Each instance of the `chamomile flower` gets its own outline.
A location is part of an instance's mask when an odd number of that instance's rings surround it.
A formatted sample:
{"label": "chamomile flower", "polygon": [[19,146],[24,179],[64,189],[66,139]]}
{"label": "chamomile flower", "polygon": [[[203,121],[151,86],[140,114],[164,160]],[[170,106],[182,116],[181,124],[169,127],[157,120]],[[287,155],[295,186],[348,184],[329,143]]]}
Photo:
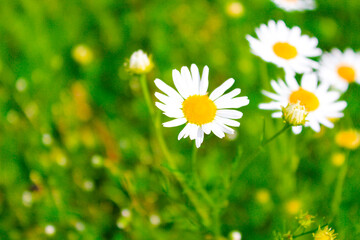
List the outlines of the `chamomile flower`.
{"label": "chamomile flower", "polygon": [[293,11],[297,11],[314,10],[316,7],[315,1],[313,0],[272,0],[278,7],[284,10],[289,12]]}
{"label": "chamomile flower", "polygon": [[[267,91],[263,91],[263,94],[272,99],[274,101],[267,103],[263,103],[259,105],[259,109],[276,110],[271,117],[278,118],[282,117],[281,107],[288,105],[290,103],[299,103],[304,106],[308,114],[306,117],[305,127],[311,127],[316,132],[320,132],[320,124],[330,128],[331,128],[335,125],[328,118],[339,118],[343,117],[342,111],[348,104],[344,101],[338,101],[340,93],[333,91],[329,91],[329,85],[325,83],[318,84],[318,80],[315,73],[310,73],[304,74],[301,81],[301,85],[299,85],[295,78],[294,74],[287,73],[285,78],[287,83],[280,79],[277,82],[272,79],[271,84],[276,93],[272,93]],[[302,126],[293,126],[292,129],[295,134],[299,134],[302,130]]]}
{"label": "chamomile flower", "polygon": [[322,54],[321,49],[317,48],[318,40],[314,37],[310,37],[306,35],[301,35],[301,29],[296,26],[290,29],[281,20],[277,22],[270,20],[267,25],[263,24],[255,30],[259,39],[256,39],[248,35],[246,37],[250,44],[251,50],[254,54],[260,57],[265,61],[273,63],[282,68],[299,73],[309,72],[318,68],[318,63],[315,61],[308,58],[310,57],[316,57]]}
{"label": "chamomile flower", "polygon": [[333,49],[330,53],[326,53],[321,57],[319,71],[320,80],[326,82],[330,84],[335,88],[344,93],[347,89],[349,84],[355,82],[360,83],[360,53],[356,53],[351,49],[346,49],[343,54],[339,49]]}
{"label": "chamomile flower", "polygon": [[227,94],[223,94],[235,83],[234,79],[229,79],[217,88],[209,95],[207,93],[209,81],[208,80],[209,68],[205,66],[201,77],[197,66],[193,63],[190,70],[186,67],[182,67],[180,72],[174,69],[172,73],[174,83],[177,91],[159,79],[155,79],[156,86],[167,95],[156,92],[155,95],[161,102],[156,102],[156,106],[167,116],[176,119],[163,123],[163,127],[173,127],[182,125],[186,123],[186,125],[181,131],[178,136],[178,140],[188,137],[196,142],[196,146],[199,148],[203,141],[204,137],[204,133],[209,135],[212,131],[218,138],[223,138],[226,133],[233,134],[234,130],[228,126],[237,127],[241,124],[233,119],[240,119],[243,114],[239,111],[230,108],[239,108],[249,104],[249,99],[246,97],[237,97],[241,91],[238,87]]}

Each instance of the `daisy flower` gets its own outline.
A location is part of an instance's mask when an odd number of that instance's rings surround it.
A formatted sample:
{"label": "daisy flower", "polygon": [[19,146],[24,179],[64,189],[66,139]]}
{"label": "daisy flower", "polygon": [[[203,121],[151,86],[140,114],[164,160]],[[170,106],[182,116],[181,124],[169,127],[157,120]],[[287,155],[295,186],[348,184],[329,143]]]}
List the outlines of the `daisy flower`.
{"label": "daisy flower", "polygon": [[272,0],[278,7],[284,10],[289,12],[293,11],[297,11],[314,10],[316,7],[315,1],[313,0]]}
{"label": "daisy flower", "polygon": [[[315,73],[310,73],[304,74],[301,80],[301,85],[299,85],[295,78],[294,74],[287,73],[285,77],[286,83],[280,79],[277,82],[272,79],[271,84],[276,93],[272,93],[267,91],[263,91],[263,94],[272,99],[274,101],[267,103],[263,103],[259,105],[259,109],[276,110],[271,117],[278,118],[282,117],[282,113],[281,110],[282,106],[286,106],[290,103],[299,103],[304,106],[308,113],[304,127],[311,127],[316,132],[320,132],[320,124],[330,128],[334,126],[332,122],[328,119],[333,118],[338,118],[343,117],[342,109],[343,111],[348,104],[344,101],[336,101],[340,98],[340,93],[333,91],[329,91],[329,85],[325,83],[318,84],[318,80]],[[293,126],[292,129],[295,134],[299,134],[302,130],[302,126]]]}
{"label": "daisy flower", "polygon": [[356,53],[351,49],[346,49],[343,54],[339,49],[333,49],[330,53],[326,53],[321,57],[319,70],[319,74],[321,81],[327,82],[337,89],[344,93],[347,89],[349,84],[355,82],[360,83],[360,53]]}
{"label": "daisy flower", "polygon": [[299,73],[311,72],[314,69],[318,68],[318,63],[315,61],[308,58],[311,57],[316,57],[322,54],[321,49],[317,48],[318,40],[314,37],[311,38],[306,35],[301,35],[301,29],[296,26],[290,29],[281,20],[277,22],[270,20],[267,25],[263,24],[255,30],[259,39],[256,39],[248,35],[246,37],[250,44],[251,50],[254,54],[260,57],[264,60],[275,64],[280,67],[284,68],[286,70],[290,70]]}
{"label": "daisy flower", "polygon": [[197,66],[193,63],[190,70],[186,67],[182,67],[180,72],[174,69],[172,73],[174,83],[176,90],[169,86],[159,79],[155,79],[155,85],[167,95],[156,92],[155,95],[160,102],[155,103],[158,108],[167,116],[176,119],[163,123],[163,127],[173,127],[182,125],[186,123],[186,125],[181,131],[178,136],[178,140],[189,136],[191,140],[195,140],[198,149],[204,140],[204,133],[209,135],[212,131],[218,138],[223,138],[226,133],[233,134],[234,130],[228,126],[237,127],[241,124],[233,119],[240,119],[243,114],[239,111],[230,108],[239,108],[248,105],[249,101],[248,97],[236,97],[240,94],[241,90],[237,88],[225,94],[224,93],[234,84],[235,80],[231,78],[226,81],[212,92],[209,96],[207,92],[209,83],[208,80],[209,68],[205,66],[201,77]]}

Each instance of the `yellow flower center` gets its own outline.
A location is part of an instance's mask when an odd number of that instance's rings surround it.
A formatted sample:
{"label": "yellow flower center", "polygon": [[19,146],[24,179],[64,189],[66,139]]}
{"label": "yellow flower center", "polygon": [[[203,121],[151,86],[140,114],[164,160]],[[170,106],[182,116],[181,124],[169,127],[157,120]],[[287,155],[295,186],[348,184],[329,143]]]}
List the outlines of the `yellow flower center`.
{"label": "yellow flower center", "polygon": [[300,87],[299,90],[292,92],[289,99],[290,103],[292,103],[294,104],[298,102],[299,101],[301,105],[305,106],[306,111],[308,111],[308,112],[316,110],[319,106],[319,101],[315,94],[312,93]]}
{"label": "yellow flower center", "polygon": [[192,123],[198,125],[202,125],[213,121],[215,117],[217,108],[215,104],[212,100],[211,101],[207,95],[193,95],[184,100],[183,105],[182,111],[183,111],[185,117],[189,123]]}
{"label": "yellow flower center", "polygon": [[273,50],[276,55],[281,58],[288,60],[292,59],[296,57],[298,53],[296,48],[288,43],[284,42],[278,42],[273,45]]}
{"label": "yellow flower center", "polygon": [[347,131],[342,131],[337,134],[335,138],[336,143],[340,146],[345,148],[352,149],[356,149],[360,144],[360,133],[357,131],[353,130],[349,130]]}
{"label": "yellow flower center", "polygon": [[353,67],[351,67],[343,65],[338,67],[337,71],[340,77],[344,79],[345,80],[350,83],[355,81],[355,71]]}

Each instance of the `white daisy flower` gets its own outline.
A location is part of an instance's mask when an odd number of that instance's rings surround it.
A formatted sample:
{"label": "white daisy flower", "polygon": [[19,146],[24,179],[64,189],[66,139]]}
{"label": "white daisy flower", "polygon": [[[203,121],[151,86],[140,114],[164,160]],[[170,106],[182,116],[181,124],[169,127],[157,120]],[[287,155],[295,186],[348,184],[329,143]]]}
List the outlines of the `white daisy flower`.
{"label": "white daisy flower", "polygon": [[[277,82],[272,79],[271,84],[276,93],[272,93],[267,91],[263,91],[263,94],[274,100],[268,103],[263,103],[259,105],[259,109],[276,110],[271,116],[275,118],[282,118],[281,106],[286,106],[290,103],[299,103],[304,106],[308,113],[304,127],[311,127],[316,132],[320,132],[320,124],[333,129],[334,124],[328,119],[335,118],[339,118],[343,117],[343,111],[348,104],[344,101],[336,101],[340,98],[340,93],[335,91],[329,91],[329,85],[325,83],[318,84],[318,80],[315,73],[310,73],[304,74],[301,80],[301,85],[299,85],[295,78],[294,74],[287,73],[285,78],[287,83],[280,79]],[[295,134],[299,134],[302,130],[302,126],[293,126],[292,129]]]}
{"label": "white daisy flower", "polygon": [[349,83],[355,82],[360,83],[360,53],[356,53],[351,49],[346,49],[343,54],[339,49],[334,49],[329,53],[324,53],[320,60],[319,75],[321,81],[326,82],[342,92],[344,92],[347,90]]}
{"label": "white daisy flower", "polygon": [[314,0],[272,0],[278,7],[284,10],[289,12],[294,11],[298,11],[313,10],[316,8],[316,4]]}
{"label": "white daisy flower", "polygon": [[260,57],[265,61],[273,63],[282,68],[299,73],[311,72],[313,68],[318,68],[318,63],[315,61],[308,58],[311,57],[316,57],[322,54],[321,49],[317,48],[318,40],[314,37],[311,38],[306,35],[301,35],[301,29],[296,26],[290,29],[281,20],[277,22],[270,20],[267,25],[263,24],[255,30],[259,39],[256,39],[248,35],[246,37],[250,44],[251,50],[254,54]]}
{"label": "white daisy flower", "polygon": [[212,131],[218,138],[223,138],[226,133],[233,134],[234,130],[228,126],[237,127],[241,124],[233,119],[240,119],[244,113],[230,108],[239,108],[248,105],[249,101],[248,97],[236,97],[240,94],[241,90],[237,88],[228,93],[224,94],[234,83],[234,79],[230,78],[208,95],[207,91],[209,82],[208,81],[209,68],[205,65],[201,78],[197,65],[191,64],[191,74],[187,67],[182,67],[180,72],[174,69],[172,73],[175,86],[177,91],[159,79],[155,79],[156,86],[167,95],[156,92],[155,95],[160,101],[155,103],[158,108],[163,111],[166,116],[176,119],[163,123],[163,127],[174,127],[187,123],[178,136],[178,140],[189,136],[191,140],[195,140],[197,148],[199,148],[204,138],[204,133],[209,135]]}

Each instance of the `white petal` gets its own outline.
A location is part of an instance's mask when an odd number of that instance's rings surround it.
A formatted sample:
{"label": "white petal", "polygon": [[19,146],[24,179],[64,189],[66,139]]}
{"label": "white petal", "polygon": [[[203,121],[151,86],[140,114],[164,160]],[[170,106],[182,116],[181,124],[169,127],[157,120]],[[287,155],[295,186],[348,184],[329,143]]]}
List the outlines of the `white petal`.
{"label": "white petal", "polygon": [[182,77],[179,71],[175,69],[172,71],[172,75],[175,86],[183,98],[186,99],[189,95],[188,88],[187,90],[187,85],[185,81]]}
{"label": "white petal", "polygon": [[214,124],[218,125],[223,133],[232,134],[234,134],[235,131],[231,128],[220,122],[216,120],[214,123]]}
{"label": "white petal", "polygon": [[188,68],[184,66],[184,67],[181,68],[181,75],[184,80],[185,80],[186,84],[186,86],[188,90],[190,96],[196,94],[194,90],[193,81],[191,77],[191,76],[190,72]]}
{"label": "white petal", "polygon": [[220,117],[219,116],[215,116],[215,118],[217,121],[218,122],[219,122],[226,125],[234,127],[239,127],[240,125],[240,123],[234,120]]}
{"label": "white petal", "polygon": [[189,132],[190,134],[190,139],[192,140],[196,139],[199,126],[195,125],[196,124],[192,124],[191,123]]}
{"label": "white petal", "polygon": [[308,74],[304,74],[301,81],[301,86],[306,90],[311,91],[309,92],[313,92],[315,91],[317,87],[318,81],[317,75],[314,73],[306,73]]}
{"label": "white petal", "polygon": [[205,134],[210,134],[211,132],[211,123],[206,123],[208,124],[205,124],[201,126],[203,131],[204,131]]}
{"label": "white petal", "polygon": [[195,140],[196,146],[198,148],[200,147],[203,141],[204,137],[204,133],[200,127],[198,129],[197,136]]}
{"label": "white petal", "polygon": [[270,102],[268,103],[262,103],[258,105],[259,109],[268,110],[280,110],[281,108],[281,104],[278,102]]}
{"label": "white petal", "polygon": [[233,90],[228,93],[223,95],[214,101],[217,102],[229,100],[234,97],[240,94],[241,92],[242,91],[238,88],[237,88]]}
{"label": "white petal", "polygon": [[183,99],[177,91],[176,91],[161,80],[159,79],[155,79],[154,83],[158,88],[170,97],[174,98],[178,101],[182,102],[183,100]]}
{"label": "white petal", "polygon": [[188,135],[189,137],[190,123],[188,123],[180,132],[178,136],[178,140],[179,140],[184,137],[185,139]]}
{"label": "white petal", "polygon": [[232,78],[226,81],[212,92],[209,97],[210,99],[214,101],[215,100],[219,97],[234,84],[235,80]]}
{"label": "white petal", "polygon": [[225,136],[224,132],[222,131],[220,126],[213,122],[212,124],[211,122],[211,130],[217,137],[222,138]]}
{"label": "white petal", "polygon": [[161,110],[162,110],[165,115],[172,118],[180,118],[184,117],[184,115],[181,109],[176,107],[177,106],[167,105],[163,104],[159,102],[155,102],[156,107],[157,107]]}
{"label": "white petal", "polygon": [[282,112],[274,112],[274,114],[273,112],[271,116],[274,118],[281,118],[282,116]]}
{"label": "white petal", "polygon": [[308,122],[308,123],[311,128],[316,132],[320,132],[320,124],[315,120],[311,121]]}
{"label": "white petal", "polygon": [[208,66],[205,66],[203,70],[203,71],[200,84],[200,95],[205,95],[207,91],[209,82],[208,80],[209,70]]}
{"label": "white petal", "polygon": [[180,118],[176,119],[163,123],[163,126],[166,127],[172,127],[179,126],[187,122],[188,121],[184,118]]}
{"label": "white petal", "polygon": [[298,134],[300,134],[302,130],[302,126],[293,126],[292,129],[293,133],[297,135]]}
{"label": "white petal", "polygon": [[325,118],[319,118],[319,122],[325,126],[329,128],[333,128],[334,126],[334,124],[332,122]]}
{"label": "white petal", "polygon": [[262,90],[262,93],[266,96],[274,100],[280,101],[282,98],[283,97],[277,94],[272,93],[265,90]]}
{"label": "white petal", "polygon": [[290,88],[292,90],[296,90],[300,87],[299,86],[295,78],[295,73],[291,71],[287,70],[286,73],[285,79],[287,83],[287,84]]}
{"label": "white petal", "polygon": [[191,67],[191,73],[194,87],[196,95],[197,94],[199,94],[200,82],[200,75],[198,67],[194,64],[192,64]]}
{"label": "white petal", "polygon": [[243,106],[245,106],[249,104],[249,100],[248,97],[244,96],[245,97],[239,97],[233,98],[229,100],[221,101],[216,101],[214,102],[216,105],[218,109],[229,108],[239,108]]}
{"label": "white petal", "polygon": [[216,115],[221,117],[233,119],[240,119],[243,115],[243,113],[239,111],[235,110],[218,110],[216,113]]}
{"label": "white petal", "polygon": [[160,100],[160,101],[166,105],[170,105],[177,108],[181,108],[182,107],[182,103],[178,101],[174,98],[172,98],[158,92],[154,92],[156,93],[154,94],[156,98]]}

